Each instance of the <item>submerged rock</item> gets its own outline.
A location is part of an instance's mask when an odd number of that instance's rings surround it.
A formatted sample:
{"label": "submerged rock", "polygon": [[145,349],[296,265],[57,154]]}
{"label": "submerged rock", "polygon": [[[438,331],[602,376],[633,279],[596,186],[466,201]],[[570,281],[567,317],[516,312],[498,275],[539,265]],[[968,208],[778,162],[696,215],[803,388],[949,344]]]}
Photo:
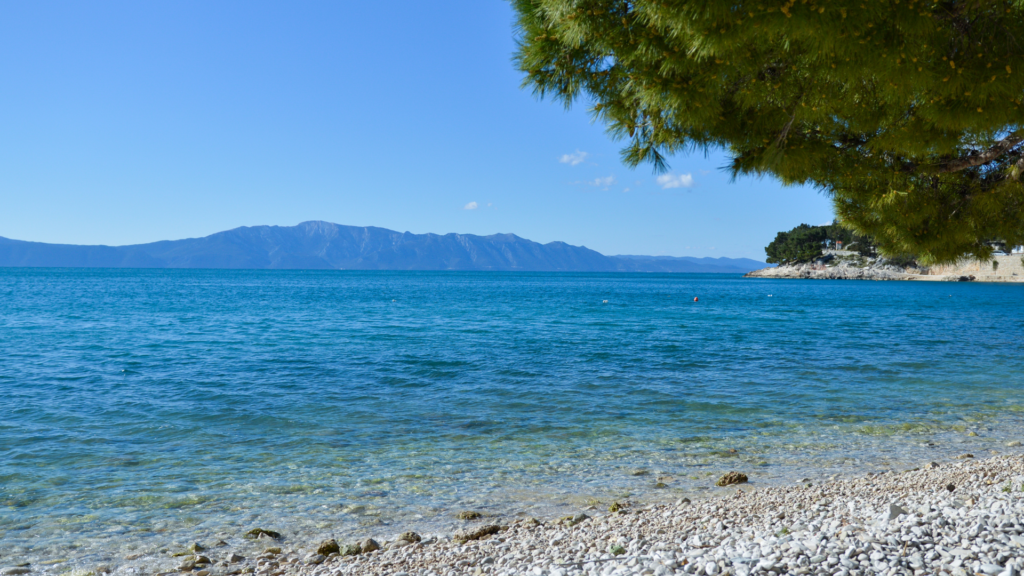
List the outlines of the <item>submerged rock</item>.
{"label": "submerged rock", "polygon": [[276,555],[281,554],[281,548],[279,547],[269,547],[264,550],[264,554],[269,554]]}
{"label": "submerged rock", "polygon": [[495,534],[501,531],[501,527],[497,525],[488,525],[472,530],[458,530],[453,536],[453,540],[464,542],[473,540],[477,540],[483,537]]}
{"label": "submerged rock", "polygon": [[414,532],[410,531],[403,533],[399,536],[398,540],[403,540],[411,542],[421,542],[421,536]]}
{"label": "submerged rock", "polygon": [[716,486],[728,486],[748,482],[748,477],[742,473],[733,471],[724,475],[716,482]]}
{"label": "submerged rock", "polygon": [[245,538],[250,539],[257,539],[265,537],[275,539],[281,539],[281,534],[277,532],[260,528],[255,528],[245,533]]}
{"label": "submerged rock", "polygon": [[335,539],[331,539],[321,542],[317,549],[317,553],[326,557],[333,553],[339,553],[340,549],[339,545]]}
{"label": "submerged rock", "polygon": [[245,557],[240,555],[236,553],[231,553],[226,557],[225,561],[229,563],[237,563],[245,560]]}
{"label": "submerged rock", "polygon": [[564,517],[561,521],[562,524],[571,527],[576,525],[590,518],[589,516],[583,513],[578,513],[577,515]]}
{"label": "submerged rock", "polygon": [[484,516],[480,512],[472,511],[464,511],[457,514],[458,519],[463,520],[472,520],[481,518]]}

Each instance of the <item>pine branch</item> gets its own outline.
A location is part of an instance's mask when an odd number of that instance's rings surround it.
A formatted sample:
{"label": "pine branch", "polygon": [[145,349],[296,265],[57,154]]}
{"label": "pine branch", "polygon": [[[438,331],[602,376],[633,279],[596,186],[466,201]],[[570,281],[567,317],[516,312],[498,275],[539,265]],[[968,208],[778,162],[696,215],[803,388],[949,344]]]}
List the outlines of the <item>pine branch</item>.
{"label": "pine branch", "polygon": [[1024,140],[1024,132],[1019,131],[1011,134],[988,149],[983,152],[977,153],[973,153],[963,158],[952,160],[940,166],[933,171],[936,173],[946,173],[955,172],[989,163],[997,159],[1005,154],[1018,144]]}

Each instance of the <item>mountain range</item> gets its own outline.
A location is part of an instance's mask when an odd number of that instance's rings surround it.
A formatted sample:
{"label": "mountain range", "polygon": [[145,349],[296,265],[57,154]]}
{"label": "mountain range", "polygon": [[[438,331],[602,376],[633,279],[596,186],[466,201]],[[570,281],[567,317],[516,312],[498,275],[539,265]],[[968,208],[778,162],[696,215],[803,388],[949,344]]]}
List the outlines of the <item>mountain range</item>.
{"label": "mountain range", "polygon": [[765,263],[748,259],[634,256],[605,256],[593,250],[560,242],[541,244],[510,234],[483,236],[463,234],[415,234],[374,227],[345,226],[321,221],[309,221],[293,226],[257,226],[236,228],[204,237],[115,247],[39,243],[0,238],[0,267],[199,268],[254,269],[445,270],[516,271],[743,273],[766,267]]}

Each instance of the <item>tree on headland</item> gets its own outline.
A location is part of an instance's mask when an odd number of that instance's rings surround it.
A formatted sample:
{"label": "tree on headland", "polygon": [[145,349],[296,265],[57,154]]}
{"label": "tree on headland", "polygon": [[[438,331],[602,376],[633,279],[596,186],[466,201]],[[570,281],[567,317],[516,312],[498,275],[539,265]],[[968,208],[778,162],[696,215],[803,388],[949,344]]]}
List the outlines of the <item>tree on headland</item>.
{"label": "tree on headland", "polygon": [[767,263],[772,264],[785,264],[811,261],[822,256],[822,249],[826,241],[825,227],[818,227],[802,224],[787,232],[779,232],[774,240],[766,247]]}
{"label": "tree on headland", "polygon": [[841,242],[843,247],[856,249],[862,256],[875,256],[875,245],[872,239],[855,233],[836,223],[828,225],[816,226],[802,224],[786,232],[779,232],[774,240],[765,249],[768,264],[785,264],[809,262],[822,257],[824,249],[838,249]]}
{"label": "tree on headland", "polygon": [[997,238],[1010,245],[1024,245],[1024,0],[756,0],[512,0],[518,16],[517,66],[527,75],[524,84],[567,105],[585,98],[615,138],[628,140],[622,159],[631,166],[647,162],[664,171],[666,154],[723,147],[730,153],[732,175],[772,175],[787,184],[811,184],[830,196],[843,225],[875,239],[880,250],[889,254],[915,254],[924,262],[949,262],[964,256],[988,259],[992,249],[986,239]]}

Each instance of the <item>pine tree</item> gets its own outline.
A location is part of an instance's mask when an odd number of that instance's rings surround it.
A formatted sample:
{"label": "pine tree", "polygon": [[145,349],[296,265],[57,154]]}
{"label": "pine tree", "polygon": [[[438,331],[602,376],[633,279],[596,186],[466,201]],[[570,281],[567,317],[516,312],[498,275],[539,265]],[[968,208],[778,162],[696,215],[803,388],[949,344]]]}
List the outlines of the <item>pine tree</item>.
{"label": "pine tree", "polygon": [[787,184],[812,184],[833,199],[840,222],[859,233],[874,237],[881,251],[891,254],[915,254],[925,263],[948,262],[963,256],[989,258],[989,240],[1024,245],[1024,1],[818,0],[512,0],[517,13],[517,65],[526,75],[524,85],[567,104],[585,100],[613,137],[629,141],[621,155],[629,166],[650,162],[658,172],[666,169],[666,154],[723,147],[730,153],[733,175],[772,175]]}

